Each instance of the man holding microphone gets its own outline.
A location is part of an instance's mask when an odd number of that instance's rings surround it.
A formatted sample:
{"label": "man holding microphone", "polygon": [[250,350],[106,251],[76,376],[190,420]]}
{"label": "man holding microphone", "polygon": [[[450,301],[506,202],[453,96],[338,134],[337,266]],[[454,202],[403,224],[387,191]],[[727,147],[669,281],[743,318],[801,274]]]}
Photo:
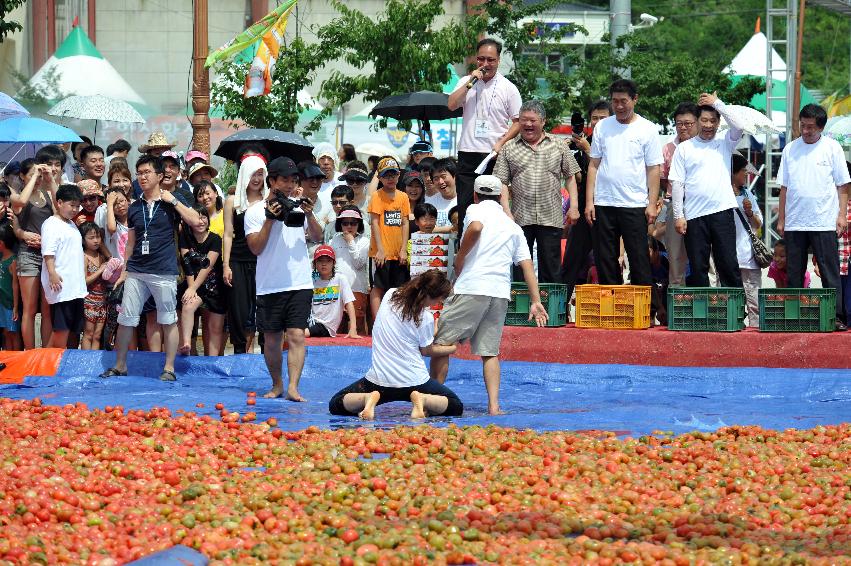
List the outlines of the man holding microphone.
{"label": "man holding microphone", "polygon": [[[476,63],[478,68],[459,82],[455,91],[448,96],[448,109],[453,110],[463,107],[462,128],[458,151],[457,193],[459,217],[459,226],[463,226],[466,210],[473,202],[473,183],[477,175],[474,171],[491,152],[498,153],[505,143],[519,133],[519,112],[522,102],[518,88],[498,71],[502,47],[501,43],[491,38],[484,38],[477,44]],[[491,160],[484,173],[491,173],[496,160]]]}

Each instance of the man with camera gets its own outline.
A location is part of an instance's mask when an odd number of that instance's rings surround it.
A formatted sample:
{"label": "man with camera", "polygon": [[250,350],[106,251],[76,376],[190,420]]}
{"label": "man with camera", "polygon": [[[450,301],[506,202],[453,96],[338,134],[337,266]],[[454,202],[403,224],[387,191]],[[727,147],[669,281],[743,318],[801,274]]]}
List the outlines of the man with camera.
{"label": "man with camera", "polygon": [[284,395],[282,376],[282,352],[284,335],[289,345],[287,361],[289,383],[285,397],[292,401],[306,401],[297,390],[305,359],[305,333],[311,308],[313,290],[312,271],[308,254],[305,229],[312,240],[321,240],[322,230],[313,213],[313,203],[307,198],[291,198],[299,183],[298,169],[291,158],[279,157],[269,162],[267,181],[270,190],[266,199],[254,203],[247,209],[244,220],[247,243],[251,251],[257,256],[256,281],[257,303],[257,328],[265,334],[264,354],[267,367],[272,379],[272,389],[263,397],[274,398]]}

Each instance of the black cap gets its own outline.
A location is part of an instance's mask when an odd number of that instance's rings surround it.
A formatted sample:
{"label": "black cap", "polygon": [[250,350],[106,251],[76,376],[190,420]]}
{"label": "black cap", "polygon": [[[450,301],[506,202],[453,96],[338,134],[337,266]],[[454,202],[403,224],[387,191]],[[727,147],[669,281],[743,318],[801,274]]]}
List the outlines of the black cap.
{"label": "black cap", "polygon": [[432,153],[433,149],[430,143],[421,140],[414,143],[411,147],[409,151],[410,154],[421,153]]}
{"label": "black cap", "polygon": [[424,183],[420,173],[416,171],[406,171],[402,179],[402,185],[405,186],[414,181],[419,181],[424,187]]}
{"label": "black cap", "polygon": [[294,161],[287,157],[277,157],[268,164],[267,171],[267,175],[270,177],[286,177],[296,175],[300,172],[299,171]]}
{"label": "black cap", "polygon": [[369,179],[369,176],[367,172],[358,168],[349,168],[344,174],[338,177],[338,180],[343,181],[365,181]]}
{"label": "black cap", "polygon": [[317,178],[318,177],[324,178],[325,174],[319,166],[313,163],[310,163],[299,170],[300,177],[303,179]]}

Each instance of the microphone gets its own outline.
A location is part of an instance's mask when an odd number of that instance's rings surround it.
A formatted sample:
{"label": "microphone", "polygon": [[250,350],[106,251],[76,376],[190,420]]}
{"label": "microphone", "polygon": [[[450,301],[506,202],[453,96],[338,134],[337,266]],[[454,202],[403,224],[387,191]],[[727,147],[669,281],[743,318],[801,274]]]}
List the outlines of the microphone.
{"label": "microphone", "polygon": [[[469,90],[470,89],[478,82],[479,78],[475,76],[473,76],[471,80],[466,84],[466,88]],[[478,69],[478,70],[483,73],[485,68],[486,67],[482,67]]]}

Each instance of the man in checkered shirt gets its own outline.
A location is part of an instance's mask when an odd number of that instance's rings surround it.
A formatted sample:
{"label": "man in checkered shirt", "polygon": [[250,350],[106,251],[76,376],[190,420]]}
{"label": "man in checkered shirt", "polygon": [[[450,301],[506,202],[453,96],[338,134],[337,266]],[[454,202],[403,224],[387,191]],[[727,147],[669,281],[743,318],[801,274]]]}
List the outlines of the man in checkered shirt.
{"label": "man in checkered shirt", "polygon": [[[573,225],[579,218],[577,186],[576,176],[580,169],[566,141],[544,132],[546,114],[542,104],[536,100],[529,100],[521,106],[519,117],[520,135],[506,143],[498,156],[493,174],[507,186],[511,197],[511,211],[516,223],[522,227],[531,253],[536,241],[538,257],[538,278],[541,283],[560,283],[561,241],[565,225]],[[566,185],[570,198],[567,215],[563,215],[562,200],[562,188]]]}

